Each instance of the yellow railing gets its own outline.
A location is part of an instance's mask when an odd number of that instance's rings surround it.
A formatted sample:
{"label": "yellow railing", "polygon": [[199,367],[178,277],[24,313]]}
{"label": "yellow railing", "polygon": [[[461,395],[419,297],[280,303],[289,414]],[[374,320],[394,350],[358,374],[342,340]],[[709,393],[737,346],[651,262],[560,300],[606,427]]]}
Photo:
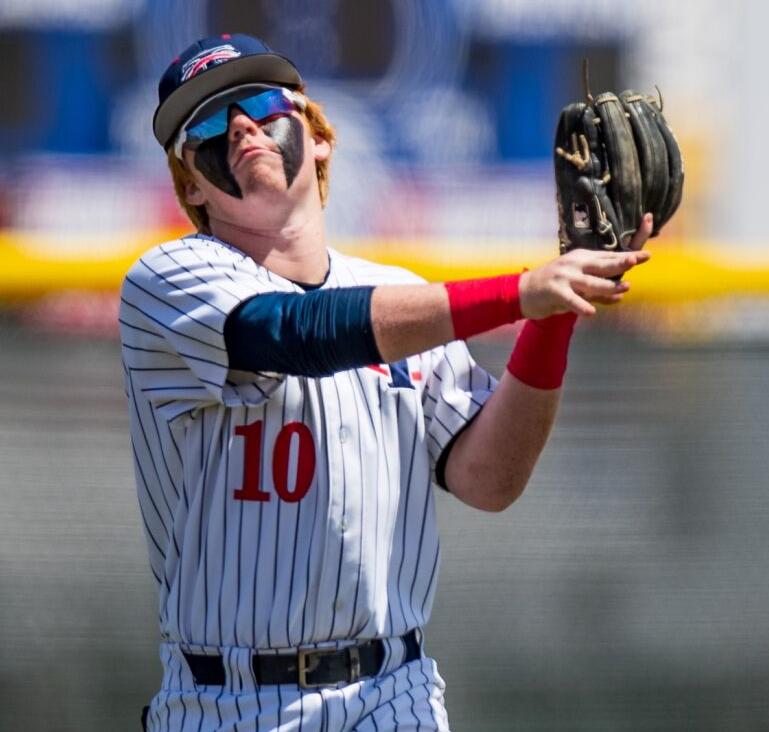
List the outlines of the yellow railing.
{"label": "yellow railing", "polygon": [[[116,290],[129,266],[142,252],[159,242],[175,238],[183,231],[146,231],[123,237],[100,237],[96,235],[56,241],[30,233],[5,231],[0,234],[0,298],[23,299],[59,290]],[[652,260],[629,276],[634,288],[630,300],[659,303],[695,300],[732,294],[769,296],[769,251],[717,243],[678,242],[663,239],[649,242]],[[342,251],[384,263],[406,267],[432,281],[489,275],[533,266],[556,255],[552,243],[516,242],[507,247],[502,243],[419,240],[358,240],[333,243]]]}

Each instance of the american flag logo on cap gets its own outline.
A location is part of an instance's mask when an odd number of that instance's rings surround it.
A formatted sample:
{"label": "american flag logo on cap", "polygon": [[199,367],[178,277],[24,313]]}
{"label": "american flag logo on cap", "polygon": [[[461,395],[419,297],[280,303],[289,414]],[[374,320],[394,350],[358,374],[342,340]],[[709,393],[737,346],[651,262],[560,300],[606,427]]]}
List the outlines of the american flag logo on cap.
{"label": "american flag logo on cap", "polygon": [[241,52],[237,50],[230,44],[224,44],[203,51],[186,62],[183,66],[181,80],[183,82],[195,76],[202,71],[203,71],[227,60],[241,56]]}

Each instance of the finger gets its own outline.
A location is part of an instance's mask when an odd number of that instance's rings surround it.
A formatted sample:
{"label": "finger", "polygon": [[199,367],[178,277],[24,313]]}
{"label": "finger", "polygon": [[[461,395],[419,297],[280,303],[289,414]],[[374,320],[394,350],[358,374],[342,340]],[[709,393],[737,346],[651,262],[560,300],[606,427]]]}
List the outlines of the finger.
{"label": "finger", "polygon": [[636,251],[611,251],[599,250],[577,249],[566,255],[562,255],[563,260],[571,254],[577,255],[572,263],[584,268],[590,266],[616,262],[623,259],[632,261],[634,265],[647,261],[651,256],[650,252],[644,250]]}
{"label": "finger", "polygon": [[621,302],[623,298],[625,293],[618,293],[618,294],[607,296],[599,296],[591,297],[589,302],[605,305],[613,305]]}
{"label": "finger", "polygon": [[637,265],[646,262],[650,257],[650,253],[640,251],[615,254],[610,258],[593,259],[583,265],[583,272],[586,274],[596,275],[600,277],[614,277],[623,274]]}
{"label": "finger", "polygon": [[561,294],[566,308],[578,315],[591,316],[596,313],[595,307],[575,292],[569,288],[564,288]]}
{"label": "finger", "polygon": [[651,235],[653,228],[653,215],[650,213],[646,213],[642,218],[641,224],[629,243],[629,249],[636,251],[641,250],[641,249]]}
{"label": "finger", "polygon": [[623,256],[629,254],[646,256],[650,253],[643,251],[624,249],[611,250],[579,248],[570,251],[558,257],[553,261],[573,259],[578,262],[588,260],[592,261],[609,260],[614,259],[619,256]]}
{"label": "finger", "polygon": [[584,274],[572,280],[572,288],[583,296],[592,298],[601,295],[609,296],[614,294],[626,292],[629,288],[628,282],[620,281],[618,282],[613,280],[586,274]]}

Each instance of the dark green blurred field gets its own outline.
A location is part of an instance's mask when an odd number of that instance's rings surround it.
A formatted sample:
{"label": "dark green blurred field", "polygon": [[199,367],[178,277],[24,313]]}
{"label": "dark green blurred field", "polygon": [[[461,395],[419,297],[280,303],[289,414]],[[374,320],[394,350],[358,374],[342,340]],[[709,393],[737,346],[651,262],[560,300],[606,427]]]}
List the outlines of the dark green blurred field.
{"label": "dark green blurred field", "polygon": [[[769,343],[667,348],[597,329],[580,331],[574,345],[564,401],[557,427],[525,496],[501,516],[475,513],[442,494],[439,503],[444,551],[441,582],[426,643],[448,682],[447,703],[455,732],[494,732],[506,730],[701,730],[745,732],[769,727]],[[0,327],[0,597],[0,729],[4,732],[127,732],[139,730],[138,714],[160,678],[156,654],[155,598],[135,501],[118,347],[115,342],[30,334],[8,323]],[[479,360],[495,372],[501,369],[509,347],[485,341],[474,348]]]}

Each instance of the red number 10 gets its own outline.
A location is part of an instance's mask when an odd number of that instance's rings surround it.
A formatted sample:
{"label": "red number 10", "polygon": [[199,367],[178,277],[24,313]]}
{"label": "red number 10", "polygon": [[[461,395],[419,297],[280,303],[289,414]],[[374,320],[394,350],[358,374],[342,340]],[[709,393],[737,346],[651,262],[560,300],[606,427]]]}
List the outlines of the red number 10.
{"label": "red number 10", "polygon": [[[282,427],[277,436],[273,447],[272,462],[273,483],[279,498],[287,502],[298,502],[306,495],[311,485],[315,470],[316,458],[314,441],[311,433],[307,426],[300,422],[290,422]],[[235,434],[245,438],[243,487],[234,491],[234,498],[238,500],[259,501],[269,501],[272,495],[260,487],[263,422],[260,420],[251,424],[235,427]],[[291,443],[295,434],[298,439],[298,446],[296,475],[293,491],[289,487],[288,473]]]}

